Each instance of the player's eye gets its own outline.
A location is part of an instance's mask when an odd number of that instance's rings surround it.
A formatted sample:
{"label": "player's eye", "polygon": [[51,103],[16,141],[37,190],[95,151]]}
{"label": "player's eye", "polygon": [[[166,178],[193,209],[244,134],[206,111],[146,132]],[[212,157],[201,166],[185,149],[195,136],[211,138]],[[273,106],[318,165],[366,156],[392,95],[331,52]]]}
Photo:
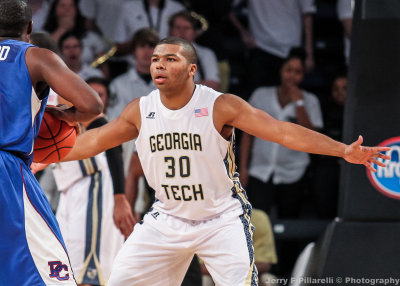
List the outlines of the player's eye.
{"label": "player's eye", "polygon": [[160,60],[157,58],[152,58],[152,62],[158,62]]}
{"label": "player's eye", "polygon": [[172,62],[177,60],[174,58],[167,58],[167,61],[172,61]]}

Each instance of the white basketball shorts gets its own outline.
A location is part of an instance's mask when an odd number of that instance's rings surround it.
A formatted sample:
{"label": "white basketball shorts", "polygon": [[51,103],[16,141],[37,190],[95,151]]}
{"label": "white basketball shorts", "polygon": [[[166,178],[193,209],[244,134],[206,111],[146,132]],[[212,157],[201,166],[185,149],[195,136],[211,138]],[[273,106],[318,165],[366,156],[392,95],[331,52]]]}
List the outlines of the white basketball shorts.
{"label": "white basketball shorts", "polygon": [[250,222],[250,216],[242,214],[243,210],[239,209],[206,221],[195,221],[182,219],[153,210],[145,215],[143,222],[136,224],[134,231],[120,250],[114,262],[108,286],[131,286],[136,285],[151,286],[179,286],[182,281],[194,254],[198,255],[203,261],[218,286],[240,286],[249,285],[254,286],[258,285],[256,268],[254,262],[252,239],[253,227]]}

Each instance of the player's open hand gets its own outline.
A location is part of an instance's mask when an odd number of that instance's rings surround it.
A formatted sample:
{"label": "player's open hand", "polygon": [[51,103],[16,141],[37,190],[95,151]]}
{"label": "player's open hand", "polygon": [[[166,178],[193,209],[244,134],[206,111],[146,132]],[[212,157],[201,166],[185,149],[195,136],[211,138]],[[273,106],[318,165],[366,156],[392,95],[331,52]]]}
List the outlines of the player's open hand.
{"label": "player's open hand", "polygon": [[121,232],[124,236],[126,238],[132,233],[135,223],[136,225],[136,221],[133,216],[131,208],[127,199],[126,198],[125,194],[118,194],[114,195],[114,221],[117,227]]}
{"label": "player's open hand", "polygon": [[390,160],[390,156],[385,155],[379,152],[388,151],[392,148],[388,147],[366,147],[361,145],[363,141],[363,137],[359,135],[359,138],[345,149],[345,155],[342,157],[348,162],[356,164],[362,164],[366,166],[371,172],[376,172],[376,170],[373,166],[373,164],[383,167],[387,166],[385,164],[377,159],[381,158],[382,159]]}

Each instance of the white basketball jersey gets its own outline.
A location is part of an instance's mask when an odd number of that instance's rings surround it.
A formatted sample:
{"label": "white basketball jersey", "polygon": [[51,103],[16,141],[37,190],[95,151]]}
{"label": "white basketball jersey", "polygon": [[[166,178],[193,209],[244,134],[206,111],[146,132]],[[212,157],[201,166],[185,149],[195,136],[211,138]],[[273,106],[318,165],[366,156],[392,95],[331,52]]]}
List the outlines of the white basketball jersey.
{"label": "white basketball jersey", "polygon": [[214,102],[221,93],[202,85],[196,85],[195,91],[189,102],[179,110],[170,110],[163,105],[160,98],[159,90],[155,90],[147,96],[140,99],[141,127],[136,143],[138,154],[148,183],[156,192],[156,200],[153,206],[156,210],[178,217],[193,220],[200,220],[209,219],[227,211],[238,210],[238,215],[251,208],[246,196],[240,185],[236,171],[234,152],[234,135],[230,141],[225,140],[215,128],[213,121],[213,112]]}

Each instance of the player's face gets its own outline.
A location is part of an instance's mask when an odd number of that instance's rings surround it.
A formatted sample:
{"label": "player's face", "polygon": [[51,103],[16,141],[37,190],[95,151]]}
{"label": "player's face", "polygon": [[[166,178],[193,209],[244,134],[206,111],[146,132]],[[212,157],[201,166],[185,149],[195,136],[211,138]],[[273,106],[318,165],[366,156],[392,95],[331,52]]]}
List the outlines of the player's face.
{"label": "player's face", "polygon": [[340,77],[335,80],[332,87],[332,96],[337,103],[343,106],[346,98],[347,90],[347,79],[344,77]]}
{"label": "player's face", "polygon": [[196,36],[196,32],[191,23],[185,19],[179,17],[175,19],[173,24],[170,30],[170,35],[184,39],[187,41],[192,42],[195,40]]}
{"label": "player's face", "polygon": [[282,86],[289,85],[287,86],[294,85],[298,86],[301,82],[303,78],[304,74],[304,69],[302,64],[300,60],[296,58],[293,58],[284,63],[281,69],[281,82]]}
{"label": "player's face", "polygon": [[178,45],[167,44],[163,44],[155,47],[152,57],[150,69],[152,78],[156,86],[160,89],[167,87],[180,86],[181,84],[193,79],[194,74],[196,70],[195,65],[189,63],[182,53],[182,47]]}

